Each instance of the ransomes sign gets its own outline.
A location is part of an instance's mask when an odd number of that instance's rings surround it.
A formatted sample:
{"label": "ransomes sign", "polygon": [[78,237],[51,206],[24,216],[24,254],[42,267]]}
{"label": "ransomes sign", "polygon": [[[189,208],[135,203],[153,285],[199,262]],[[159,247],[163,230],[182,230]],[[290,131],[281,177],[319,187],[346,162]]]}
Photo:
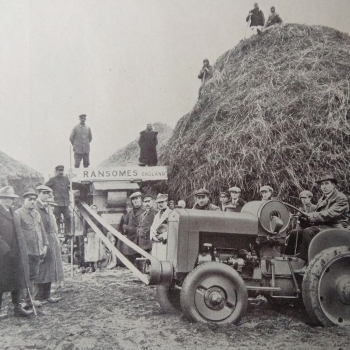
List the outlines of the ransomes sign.
{"label": "ransomes sign", "polygon": [[167,167],[163,166],[147,167],[131,167],[125,166],[127,167],[103,168],[93,168],[73,169],[71,173],[66,175],[73,180],[71,181],[109,180],[167,180]]}

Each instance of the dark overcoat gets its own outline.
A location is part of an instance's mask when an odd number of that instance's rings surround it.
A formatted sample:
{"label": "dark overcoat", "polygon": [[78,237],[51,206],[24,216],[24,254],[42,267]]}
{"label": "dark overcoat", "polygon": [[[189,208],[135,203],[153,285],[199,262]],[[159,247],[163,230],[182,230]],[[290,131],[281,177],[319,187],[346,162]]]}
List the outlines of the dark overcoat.
{"label": "dark overcoat", "polygon": [[241,211],[243,207],[246,203],[242,198],[238,198],[238,201],[234,204],[233,204],[231,199],[231,202],[229,203],[233,208],[232,212],[241,212]]}
{"label": "dark overcoat", "polygon": [[49,179],[49,180],[45,185],[51,188],[53,191],[55,202],[58,206],[69,206],[70,202],[69,193],[70,186],[70,182],[68,178],[65,176],[54,176]]}
{"label": "dark overcoat", "polygon": [[9,212],[0,204],[0,293],[26,288],[29,284],[28,255],[26,249],[26,244],[19,224],[18,215],[11,210],[11,207]]}
{"label": "dark overcoat", "polygon": [[60,246],[59,241],[57,235],[57,226],[55,217],[50,206],[45,207],[38,199],[36,202],[35,208],[41,216],[44,226],[48,241],[48,246],[46,255],[43,262],[40,265],[39,274],[37,278],[35,279],[35,283],[40,283],[57,282],[62,281],[64,277],[61,254]]}
{"label": "dark overcoat", "polygon": [[156,147],[158,143],[157,136],[158,132],[154,131],[151,131],[145,130],[141,132],[140,133],[140,137],[138,143],[140,147],[140,156],[139,160],[141,164],[142,163],[146,165],[153,166],[157,165],[158,161],[157,156],[157,152]]}
{"label": "dark overcoat", "polygon": [[143,215],[142,214],[142,219],[138,228],[138,243],[139,247],[145,250],[151,250],[152,248],[152,242],[150,238],[150,229],[153,223],[155,216],[157,212],[152,206],[149,211],[145,211]]}
{"label": "dark overcoat", "polygon": [[349,209],[348,199],[346,195],[335,189],[328,198],[324,195],[321,197],[316,205],[315,212],[310,215],[314,218],[312,221],[314,225],[318,226],[321,230],[329,228],[343,228],[347,218],[346,215]]}
{"label": "dark overcoat", "polygon": [[[141,222],[145,210],[144,206],[139,207],[141,208],[136,209],[134,208],[128,212],[125,218],[125,220],[123,224],[123,232],[129,240],[136,244],[139,242],[137,242],[138,234],[138,228]],[[136,254],[135,250],[131,248],[122,242],[121,241],[119,247],[120,249],[122,254],[125,255],[132,255]]]}

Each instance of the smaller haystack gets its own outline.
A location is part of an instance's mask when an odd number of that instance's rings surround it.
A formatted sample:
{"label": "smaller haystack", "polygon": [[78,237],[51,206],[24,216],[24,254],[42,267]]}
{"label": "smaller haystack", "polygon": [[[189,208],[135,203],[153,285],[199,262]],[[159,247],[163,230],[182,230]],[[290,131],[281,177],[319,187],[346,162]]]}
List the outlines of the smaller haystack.
{"label": "smaller haystack", "polygon": [[[139,161],[140,149],[138,143],[138,138],[130,143],[126,146],[118,150],[107,159],[100,164],[101,167],[126,166],[127,165],[138,165]],[[158,132],[158,140],[157,151],[160,155],[161,150],[171,137],[173,133],[173,129],[162,123],[158,122],[153,125],[153,129]]]}
{"label": "smaller haystack", "polygon": [[12,158],[3,152],[0,151],[0,187],[9,186],[7,185],[14,187],[15,193],[21,197],[28,189],[33,188],[43,183],[44,179],[40,173],[24,164]]}

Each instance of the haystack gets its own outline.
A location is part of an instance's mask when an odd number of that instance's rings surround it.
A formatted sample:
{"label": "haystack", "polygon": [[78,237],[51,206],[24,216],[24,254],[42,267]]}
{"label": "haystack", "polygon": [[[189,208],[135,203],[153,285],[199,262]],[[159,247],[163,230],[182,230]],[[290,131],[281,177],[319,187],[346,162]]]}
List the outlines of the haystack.
{"label": "haystack", "polygon": [[43,183],[44,179],[42,175],[33,169],[22,163],[12,158],[3,152],[0,151],[0,187],[8,186],[9,185],[13,187],[17,195],[22,196],[29,188],[35,189],[38,185]]}
{"label": "haystack", "polygon": [[275,195],[284,200],[293,201],[301,189],[314,189],[314,179],[321,171],[330,171],[339,179],[341,188],[345,190],[350,179],[350,123],[350,39],[348,35],[327,27],[292,24],[284,24],[240,42],[237,46],[220,57],[214,65],[216,71],[213,78],[205,86],[202,94],[192,111],[179,121],[169,142],[162,152],[161,161],[169,166],[169,191],[173,198],[191,198],[194,190],[201,187],[210,189],[214,198],[222,190],[234,185],[240,186],[246,199],[250,200],[259,198],[258,190],[261,185],[270,184],[275,190]]}
{"label": "haystack", "polygon": [[[103,167],[123,166],[130,165],[138,165],[139,163],[138,159],[140,154],[140,149],[138,143],[138,138],[126,146],[118,150],[106,160],[101,163],[100,166]],[[158,142],[157,149],[158,155],[164,146],[169,140],[174,130],[165,124],[157,122],[153,124],[153,129],[158,132]]]}

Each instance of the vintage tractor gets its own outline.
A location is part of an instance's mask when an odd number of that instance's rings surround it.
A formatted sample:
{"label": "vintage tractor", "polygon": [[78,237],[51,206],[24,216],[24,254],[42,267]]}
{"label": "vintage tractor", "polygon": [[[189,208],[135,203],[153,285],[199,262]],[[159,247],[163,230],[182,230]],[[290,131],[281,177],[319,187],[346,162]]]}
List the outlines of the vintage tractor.
{"label": "vintage tractor", "polygon": [[283,254],[287,228],[290,222],[291,214],[286,205],[276,200],[248,202],[240,213],[195,210],[189,209],[176,209],[171,212],[168,220],[167,259],[162,261],[151,261],[149,268],[149,284],[157,284],[157,298],[162,308],[169,312],[183,312],[190,321],[213,322],[220,324],[237,323],[245,313],[249,297],[264,295],[268,301],[275,303],[286,301],[302,299],[308,314],[314,323],[326,326],[350,324],[350,232],[344,229],[332,229],[323,231],[314,238],[309,248],[309,264],[304,274],[300,270],[304,265],[303,261],[295,256],[288,256]]}

